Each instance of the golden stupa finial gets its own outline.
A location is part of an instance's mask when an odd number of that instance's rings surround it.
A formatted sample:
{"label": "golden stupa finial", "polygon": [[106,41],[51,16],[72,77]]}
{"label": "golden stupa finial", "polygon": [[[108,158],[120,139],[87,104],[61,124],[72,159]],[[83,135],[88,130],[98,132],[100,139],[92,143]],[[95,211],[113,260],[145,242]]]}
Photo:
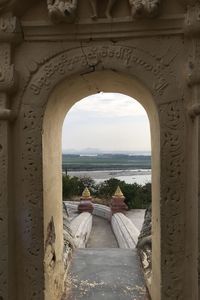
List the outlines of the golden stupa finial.
{"label": "golden stupa finial", "polygon": [[91,197],[91,195],[89,189],[86,187],[83,192],[82,195],[83,198],[87,198]]}
{"label": "golden stupa finial", "polygon": [[115,192],[114,197],[123,198],[124,196],[119,186],[118,186]]}

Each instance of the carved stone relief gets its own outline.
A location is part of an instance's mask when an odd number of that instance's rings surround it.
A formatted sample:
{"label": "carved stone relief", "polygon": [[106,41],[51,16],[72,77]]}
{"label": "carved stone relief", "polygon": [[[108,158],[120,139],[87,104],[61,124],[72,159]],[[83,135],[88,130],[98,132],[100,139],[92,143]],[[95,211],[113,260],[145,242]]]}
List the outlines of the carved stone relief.
{"label": "carved stone relief", "polygon": [[199,37],[200,27],[200,3],[198,2],[194,3],[196,4],[190,5],[189,4],[188,8],[185,20],[185,33],[188,35],[198,35]]}
{"label": "carved stone relief", "polygon": [[[4,122],[0,121],[0,167],[1,171],[0,182],[0,245],[1,249],[0,254],[0,299],[8,299],[8,284],[9,286],[8,277],[8,263],[9,259],[8,254],[8,218],[7,203],[8,191],[7,182],[8,172],[7,168],[8,160],[7,151],[8,153],[7,140],[7,135],[8,125]],[[1,106],[1,94],[0,96],[0,108]]]}
{"label": "carved stone relief", "polygon": [[[9,299],[10,292],[9,287],[9,281],[10,275],[8,271],[8,260],[11,265],[12,258],[11,254],[11,250],[9,250],[9,244],[12,239],[12,234],[9,229],[10,225],[10,221],[8,217],[10,214],[9,210],[10,202],[10,192],[9,185],[10,183],[9,178],[10,176],[8,167],[10,158],[9,156],[10,152],[9,147],[9,133],[10,133],[8,121],[11,116],[11,112],[8,108],[9,104],[9,95],[13,90],[15,86],[15,77],[14,66],[11,62],[12,54],[12,47],[9,41],[9,34],[7,37],[7,33],[14,32],[15,28],[15,24],[14,18],[9,17],[0,18],[0,168],[1,172],[0,177],[0,248],[0,299]],[[8,1],[4,2],[0,1],[0,13]]]}
{"label": "carved stone relief", "polygon": [[[161,241],[165,235],[165,237],[163,253],[165,257],[165,261],[162,262],[161,270],[165,270],[165,275],[163,276],[163,280],[165,287],[165,291],[166,299],[182,299],[184,270],[183,271],[184,250],[184,234],[185,234],[183,209],[185,200],[184,193],[184,186],[185,170],[184,166],[185,162],[184,138],[185,126],[185,118],[183,109],[184,105],[182,100],[164,104],[159,106],[161,125],[161,151],[162,163],[161,190],[161,216],[162,220],[161,231]],[[173,285],[175,281],[177,285]]]}
{"label": "carved stone relief", "polygon": [[50,269],[50,271],[54,269],[56,262],[55,244],[56,240],[56,236],[54,222],[53,217],[52,217],[48,225],[47,232],[47,236],[45,244],[45,264],[47,269]]}
{"label": "carved stone relief", "polygon": [[[91,18],[93,19],[97,19],[98,17],[98,9],[97,5],[99,1],[100,2],[102,1],[94,0],[90,0],[91,7],[92,9],[92,13]],[[108,19],[112,19],[111,12],[113,8],[113,7],[117,0],[108,0],[107,6],[106,8],[105,15]]]}
{"label": "carved stone relief", "polygon": [[171,75],[170,79],[173,83],[175,79],[169,65],[165,65],[155,59],[141,49],[134,47],[125,47],[118,45],[115,46],[110,44],[102,46],[87,47],[74,49],[73,51],[65,51],[65,50],[47,61],[43,66],[39,63],[35,63],[35,67],[34,72],[30,70],[29,82],[26,83],[26,94],[28,93],[27,99],[34,101],[35,97],[37,97],[37,101],[41,98],[43,102],[45,98],[40,94],[49,93],[53,85],[54,80],[58,81],[65,76],[72,73],[78,68],[81,72],[96,68],[103,63],[105,63],[109,65],[112,70],[116,64],[121,66],[125,71],[134,67],[140,72],[142,77],[149,77],[149,85],[154,86],[152,93],[159,96],[161,103],[165,97],[165,93],[174,88],[173,85],[169,83],[165,77],[164,73],[168,74],[169,71]]}
{"label": "carved stone relief", "polygon": [[[28,81],[22,97],[22,107],[27,105],[27,111],[22,113],[23,123],[22,129],[23,134],[22,139],[25,144],[21,162],[24,169],[23,174],[24,186],[29,188],[19,200],[23,199],[22,207],[21,211],[27,211],[31,213],[27,222],[29,230],[32,228],[33,235],[39,230],[38,220],[42,218],[42,214],[38,216],[38,211],[39,199],[42,199],[42,191],[37,191],[36,187],[40,178],[40,170],[34,170],[41,158],[41,154],[39,146],[41,135],[41,125],[42,111],[45,107],[50,93],[57,83],[61,81],[68,76],[76,74],[83,74],[83,72],[107,69],[118,70],[127,74],[138,76],[152,91],[154,98],[159,104],[162,128],[162,152],[163,162],[162,169],[165,175],[162,184],[162,191],[163,211],[162,220],[167,228],[163,235],[167,240],[162,245],[167,245],[164,250],[167,255],[166,266],[163,265],[172,276],[172,280],[168,284],[170,290],[175,290],[175,292],[166,296],[166,299],[181,299],[181,280],[183,275],[180,271],[184,253],[184,249],[177,247],[172,254],[170,250],[174,244],[183,245],[183,225],[181,211],[183,204],[182,190],[184,174],[183,168],[184,162],[183,144],[184,122],[182,108],[184,104],[180,101],[173,101],[180,97],[179,91],[174,95],[171,91],[171,86],[176,84],[172,82],[174,77],[173,70],[170,69],[171,61],[163,63],[161,58],[156,59],[156,53],[154,53],[155,57],[149,54],[148,49],[143,49],[143,47],[136,42],[132,47],[127,46],[121,43],[115,45],[111,43],[103,45],[99,43],[89,47],[81,47],[68,51],[63,46],[63,51],[50,57],[44,57],[37,64],[37,58],[33,58],[34,62],[34,68],[30,67],[30,71]],[[32,253],[27,253],[30,247],[25,247],[24,252],[27,262],[30,260],[36,263],[32,257]],[[26,285],[31,285],[35,280],[36,273],[33,273],[30,279],[25,279],[30,282]],[[49,228],[51,240],[53,236],[54,228],[50,219],[50,224]],[[172,102],[165,104],[170,94]],[[174,289],[173,284],[174,281],[178,282],[178,287]],[[32,292],[36,292],[39,290],[34,286]],[[30,102],[33,107],[28,109]],[[180,257],[180,261],[176,262],[177,257]],[[43,239],[41,234],[38,239]],[[43,108],[37,111],[37,107]],[[166,217],[164,211],[168,211]],[[179,241],[175,241],[178,235]],[[41,248],[37,254],[41,254]],[[55,262],[53,253],[53,263]],[[38,142],[36,136],[39,136]],[[170,214],[175,211],[174,215]]]}
{"label": "carved stone relief", "polygon": [[[73,22],[75,18],[78,2],[78,0],[47,0],[47,4],[49,15],[51,19],[54,23],[68,22]],[[134,18],[149,17],[154,17],[158,15],[161,0],[128,0],[131,8],[131,14]],[[101,1],[95,0],[89,0],[91,7],[92,12],[91,17],[93,20],[97,19],[99,14],[98,11],[98,5],[101,5]],[[105,12],[105,17],[112,20],[112,11],[115,4],[118,0],[107,0],[107,4]]]}
{"label": "carved stone relief", "polygon": [[129,0],[129,1],[131,8],[131,16],[132,14],[133,18],[148,17],[154,17],[158,15],[159,11],[160,4],[160,0]]}
{"label": "carved stone relief", "polygon": [[0,32],[11,32],[13,33],[15,31],[16,27],[16,18],[14,17],[1,17],[0,20]]}
{"label": "carved stone relief", "polygon": [[[187,1],[188,6],[187,7],[187,12],[185,20],[185,32],[190,49],[187,67],[187,74],[188,86],[190,87],[191,97],[191,103],[189,108],[188,106],[188,112],[194,123],[198,124],[198,173],[200,173],[200,157],[199,153],[200,139],[200,122],[199,118],[200,114],[200,38],[199,40],[200,34],[200,1]],[[200,222],[198,218],[198,231],[199,229],[198,236],[198,282],[199,296],[200,294]],[[198,214],[200,214],[200,175],[198,181]],[[196,117],[196,123],[194,121]]]}
{"label": "carved stone relief", "polygon": [[49,13],[50,19],[55,23],[67,22],[69,23],[73,21],[75,17],[77,8],[78,0],[47,0],[47,5]]}
{"label": "carved stone relief", "polygon": [[0,0],[0,14],[7,11],[8,10],[15,4],[16,0]]}
{"label": "carved stone relief", "polygon": [[[43,275],[40,265],[43,261],[44,242],[41,243],[43,232],[42,224],[43,222],[43,216],[41,198],[42,200],[42,177],[40,172],[41,156],[40,142],[41,126],[41,121],[43,116],[41,110],[35,109],[35,107],[25,106],[23,109],[20,127],[22,135],[22,150],[21,155],[18,159],[17,162],[21,171],[22,175],[18,180],[17,184],[23,186],[20,191],[20,195],[21,199],[17,206],[18,225],[21,230],[16,230],[16,235],[22,237],[22,235],[25,242],[23,247],[19,249],[17,247],[17,253],[21,253],[19,258],[23,256],[23,261],[21,261],[21,268],[24,274],[24,284],[23,291],[20,291],[19,299],[24,299],[24,293],[27,299],[37,300],[41,299],[44,287]],[[16,246],[20,248],[20,243]],[[20,285],[20,278],[18,278],[19,282]]]}

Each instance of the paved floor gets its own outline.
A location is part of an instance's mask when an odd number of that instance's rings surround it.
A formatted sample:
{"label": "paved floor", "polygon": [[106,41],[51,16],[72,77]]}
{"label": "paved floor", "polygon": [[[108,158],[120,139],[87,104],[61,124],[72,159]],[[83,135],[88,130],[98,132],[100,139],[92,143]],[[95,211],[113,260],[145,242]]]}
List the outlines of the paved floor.
{"label": "paved floor", "polygon": [[68,279],[68,296],[66,300],[121,300],[147,300],[148,298],[137,255],[133,250],[121,249],[107,249],[77,249],[74,253]]}
{"label": "paved floor", "polygon": [[118,244],[115,237],[111,227],[109,221],[106,220],[102,218],[95,216],[93,216],[93,224],[91,233],[87,244],[87,248],[118,248]]}

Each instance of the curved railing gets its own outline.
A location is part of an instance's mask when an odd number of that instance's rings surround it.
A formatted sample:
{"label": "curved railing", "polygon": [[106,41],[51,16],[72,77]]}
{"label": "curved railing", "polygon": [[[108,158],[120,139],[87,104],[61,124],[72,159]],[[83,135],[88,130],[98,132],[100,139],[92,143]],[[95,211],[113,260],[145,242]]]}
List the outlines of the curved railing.
{"label": "curved railing", "polygon": [[120,213],[117,213],[113,215],[111,221],[112,228],[118,242],[119,247],[122,248],[126,249],[129,248],[133,249],[136,247],[138,239],[139,231],[129,218],[127,218],[124,214]]}
{"label": "curved railing", "polygon": [[74,238],[74,243],[76,248],[85,248],[91,232],[92,226],[92,214],[87,212],[84,212],[82,213],[71,221],[70,225]]}

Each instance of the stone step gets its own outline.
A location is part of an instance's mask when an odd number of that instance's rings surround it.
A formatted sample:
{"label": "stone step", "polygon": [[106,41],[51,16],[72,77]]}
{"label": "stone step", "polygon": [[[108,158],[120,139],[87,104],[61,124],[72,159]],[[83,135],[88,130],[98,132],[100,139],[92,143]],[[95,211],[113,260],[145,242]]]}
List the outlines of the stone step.
{"label": "stone step", "polygon": [[74,253],[68,277],[68,296],[65,300],[99,300],[103,299],[110,300],[144,300],[149,299],[147,295],[146,289],[142,272],[141,271],[139,259],[135,250],[109,248],[97,248],[93,249],[77,249]]}

